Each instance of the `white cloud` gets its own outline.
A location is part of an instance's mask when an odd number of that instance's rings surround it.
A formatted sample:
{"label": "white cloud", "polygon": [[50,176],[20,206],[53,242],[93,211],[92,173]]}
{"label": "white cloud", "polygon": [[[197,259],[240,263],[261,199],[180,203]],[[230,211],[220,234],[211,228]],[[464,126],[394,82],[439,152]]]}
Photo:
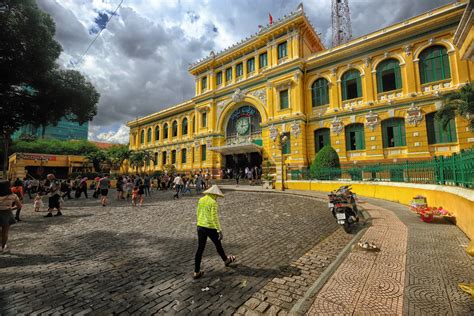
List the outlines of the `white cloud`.
{"label": "white cloud", "polygon": [[93,126],[90,128],[89,133],[89,139],[91,140],[105,142],[113,143],[126,144],[129,142],[129,129],[126,125],[122,125],[115,131],[111,131],[99,133],[97,133],[98,128]]}
{"label": "white cloud", "polygon": [[[95,21],[100,12],[110,14],[121,0],[36,0],[41,8],[51,14],[56,23],[56,38],[64,48],[59,61],[64,68],[73,66],[84,73],[93,83],[101,95],[97,114],[92,123],[91,133],[93,139],[105,138],[125,140],[124,123],[186,100],[194,95],[194,80],[187,71],[188,64],[208,55],[211,50],[218,51],[256,32],[259,24],[267,24],[269,11],[275,20],[295,9],[301,0],[276,1],[272,0],[206,0],[198,2],[191,0],[170,1],[166,0],[142,0],[126,1],[91,48],[82,63],[76,64],[96,34],[89,32],[96,26]],[[354,35],[356,37],[446,3],[452,0],[425,0],[421,1],[405,0],[355,0],[350,2]],[[305,11],[324,41],[329,46],[331,35],[330,0],[320,1],[305,1]]]}

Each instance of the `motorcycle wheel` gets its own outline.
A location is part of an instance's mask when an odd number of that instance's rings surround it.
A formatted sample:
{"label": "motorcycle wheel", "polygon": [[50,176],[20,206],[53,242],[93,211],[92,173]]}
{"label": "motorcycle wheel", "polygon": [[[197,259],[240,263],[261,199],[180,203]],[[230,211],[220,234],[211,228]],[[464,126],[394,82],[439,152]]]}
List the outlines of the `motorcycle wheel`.
{"label": "motorcycle wheel", "polygon": [[352,229],[352,225],[346,220],[343,225],[343,227],[346,233],[351,233]]}

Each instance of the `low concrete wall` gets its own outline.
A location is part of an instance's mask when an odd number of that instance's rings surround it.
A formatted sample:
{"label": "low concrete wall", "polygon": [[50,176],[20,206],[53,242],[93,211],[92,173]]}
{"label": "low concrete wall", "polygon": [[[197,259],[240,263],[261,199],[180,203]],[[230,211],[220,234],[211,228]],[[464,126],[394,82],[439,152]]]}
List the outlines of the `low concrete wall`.
{"label": "low concrete wall", "polygon": [[[426,197],[429,206],[442,206],[455,215],[457,225],[471,240],[474,239],[474,190],[464,189],[464,188],[434,185],[387,182],[370,182],[348,181],[316,181],[285,181],[285,187],[289,189],[298,190],[310,190],[328,192],[334,190],[343,185],[351,185],[354,192],[359,195],[392,201],[408,205],[415,195],[421,195]],[[276,182],[276,189],[281,188],[281,182]]]}

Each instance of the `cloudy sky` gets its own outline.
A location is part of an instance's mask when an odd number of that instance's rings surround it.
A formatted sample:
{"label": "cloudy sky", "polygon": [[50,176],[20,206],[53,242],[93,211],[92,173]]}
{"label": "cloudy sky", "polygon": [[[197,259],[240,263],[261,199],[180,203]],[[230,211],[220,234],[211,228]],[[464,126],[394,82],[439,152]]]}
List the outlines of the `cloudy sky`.
{"label": "cloudy sky", "polygon": [[[268,24],[268,12],[276,19],[296,9],[300,1],[287,0],[124,0],[121,6],[83,58],[83,54],[100,29],[104,26],[121,0],[37,0],[39,7],[50,14],[56,22],[56,37],[64,49],[59,62],[61,66],[80,70],[92,81],[101,95],[98,114],[90,125],[89,138],[95,140],[128,143],[128,129],[124,124],[129,121],[191,98],[194,92],[194,80],[187,72],[188,64],[208,55],[211,50],[218,51],[256,32],[259,24]],[[357,37],[453,1],[447,0],[350,0],[353,36]],[[331,0],[308,0],[303,2],[306,12],[326,46],[330,45],[331,33],[330,12]]]}

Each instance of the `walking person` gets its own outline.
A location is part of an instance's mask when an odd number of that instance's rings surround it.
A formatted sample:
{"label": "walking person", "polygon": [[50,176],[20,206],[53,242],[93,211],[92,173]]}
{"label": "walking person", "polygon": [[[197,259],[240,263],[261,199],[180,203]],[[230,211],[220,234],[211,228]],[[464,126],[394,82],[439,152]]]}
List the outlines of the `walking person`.
{"label": "walking person", "polygon": [[[23,203],[23,195],[24,197],[23,190],[23,182],[18,178],[17,178],[12,188],[11,189],[11,193],[16,194],[21,203]],[[18,222],[22,221],[21,220],[20,217],[21,207],[17,207],[15,216],[15,220]]]}
{"label": "walking person", "polygon": [[149,175],[147,174],[146,174],[143,181],[144,181],[144,191],[146,196],[150,196],[151,194],[150,185],[151,187],[151,179]]}
{"label": "walking person", "polygon": [[123,194],[124,188],[124,184],[122,176],[119,176],[117,179],[116,185],[117,195],[117,200],[121,200],[124,199]]}
{"label": "walking person", "polygon": [[87,182],[88,178],[86,177],[85,177],[80,181],[79,188],[79,196],[77,197],[80,197],[83,192],[86,199],[87,197],[88,199],[88,195],[87,190],[88,190],[87,186]]}
{"label": "walking person", "polygon": [[180,175],[179,174],[174,178],[173,182],[175,187],[176,193],[173,197],[173,199],[179,199],[179,193],[180,193],[183,186],[183,181]]}
{"label": "walking person", "polygon": [[193,278],[197,279],[203,276],[203,272],[201,270],[201,262],[207,239],[209,237],[214,244],[218,253],[226,266],[227,266],[236,260],[236,257],[232,255],[228,256],[226,255],[221,243],[223,235],[218,214],[218,208],[217,197],[225,197],[217,185],[213,185],[211,188],[203,192],[206,195],[199,200],[197,208],[197,224],[198,248],[195,257],[195,265]]}
{"label": "walking person", "polygon": [[49,183],[48,193],[49,197],[48,202],[48,214],[43,217],[53,217],[52,213],[54,209],[56,209],[58,213],[54,216],[60,216],[62,215],[61,211],[60,200],[61,196],[60,195],[60,185],[59,181],[55,178],[54,174],[48,174],[47,177],[47,183]]}
{"label": "walking person", "polygon": [[103,207],[105,207],[108,201],[108,199],[107,197],[110,186],[110,180],[107,174],[105,174],[104,177],[99,180],[99,186],[101,198],[101,203]]}
{"label": "walking person", "polygon": [[8,236],[10,225],[14,224],[15,222],[12,211],[13,208],[21,209],[22,205],[17,195],[12,193],[11,190],[9,181],[1,180],[0,183],[0,225],[2,228],[1,248],[2,252],[7,251],[7,246]]}

